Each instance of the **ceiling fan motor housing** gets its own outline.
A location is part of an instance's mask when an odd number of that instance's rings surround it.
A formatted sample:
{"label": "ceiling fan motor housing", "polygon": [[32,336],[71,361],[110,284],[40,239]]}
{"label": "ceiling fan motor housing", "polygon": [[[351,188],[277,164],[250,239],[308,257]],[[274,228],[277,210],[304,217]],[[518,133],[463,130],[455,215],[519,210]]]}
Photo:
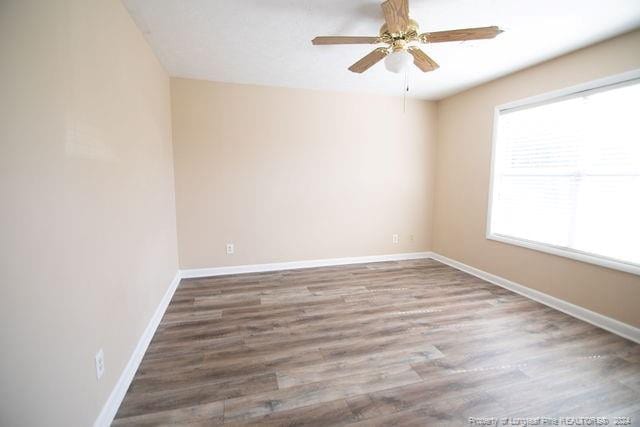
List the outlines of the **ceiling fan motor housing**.
{"label": "ceiling fan motor housing", "polygon": [[414,19],[409,19],[409,23],[404,31],[402,31],[395,33],[390,33],[385,22],[380,29],[380,39],[381,41],[390,45],[393,51],[401,49],[406,49],[408,43],[415,41],[419,41],[419,25]]}

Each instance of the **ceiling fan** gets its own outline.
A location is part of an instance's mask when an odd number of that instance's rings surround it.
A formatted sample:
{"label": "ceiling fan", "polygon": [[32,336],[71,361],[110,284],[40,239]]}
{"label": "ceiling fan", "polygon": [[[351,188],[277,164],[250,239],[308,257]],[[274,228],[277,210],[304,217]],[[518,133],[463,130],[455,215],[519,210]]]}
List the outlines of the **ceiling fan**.
{"label": "ceiling fan", "polygon": [[381,4],[386,23],[381,27],[379,36],[372,37],[352,36],[339,36],[317,37],[311,42],[315,45],[357,44],[374,44],[387,43],[387,47],[379,47],[352,65],[349,70],[356,73],[362,73],[384,58],[386,67],[390,72],[398,73],[404,70],[412,61],[422,72],[428,72],[436,69],[440,66],[418,47],[415,43],[434,43],[486,39],[491,39],[503,32],[496,26],[452,30],[444,31],[420,33],[417,22],[409,18],[409,9],[408,0],[386,0]]}

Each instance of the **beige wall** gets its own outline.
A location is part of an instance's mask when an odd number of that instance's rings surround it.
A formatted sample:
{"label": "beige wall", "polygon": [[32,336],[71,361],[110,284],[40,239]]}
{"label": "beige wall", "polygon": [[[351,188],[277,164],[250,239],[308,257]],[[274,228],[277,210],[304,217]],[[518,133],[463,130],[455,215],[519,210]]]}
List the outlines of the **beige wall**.
{"label": "beige wall", "polygon": [[485,239],[493,115],[494,107],[501,104],[634,69],[640,68],[640,30],[622,36],[472,89],[439,102],[436,192],[434,218],[434,251],[467,264],[636,326],[640,326],[640,277],[634,275],[527,249]]}
{"label": "beige wall", "polygon": [[[94,422],[177,269],[170,115],[169,80],[119,0],[78,0],[52,1],[9,0],[0,2],[0,196],[0,424],[4,426],[89,426]],[[105,376],[97,382],[93,358],[98,348],[104,348],[106,367]]]}
{"label": "beige wall", "polygon": [[[172,109],[180,264],[182,268],[193,268],[423,251],[431,247],[430,223],[433,175],[433,154],[436,114],[434,103],[410,100],[405,114],[401,98],[217,83],[172,78]],[[235,242],[235,255],[225,255],[226,242]],[[393,233],[400,234],[400,244],[392,244]]]}

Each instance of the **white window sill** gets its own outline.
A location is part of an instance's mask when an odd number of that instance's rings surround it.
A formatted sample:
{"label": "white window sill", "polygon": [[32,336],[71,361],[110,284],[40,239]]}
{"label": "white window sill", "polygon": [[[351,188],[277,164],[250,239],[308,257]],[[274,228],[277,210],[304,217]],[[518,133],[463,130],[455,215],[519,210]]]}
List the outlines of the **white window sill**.
{"label": "white window sill", "polygon": [[513,237],[489,233],[486,237],[487,239],[518,246],[571,259],[633,274],[640,275],[640,265],[625,262],[601,256],[579,251],[571,248],[560,247]]}

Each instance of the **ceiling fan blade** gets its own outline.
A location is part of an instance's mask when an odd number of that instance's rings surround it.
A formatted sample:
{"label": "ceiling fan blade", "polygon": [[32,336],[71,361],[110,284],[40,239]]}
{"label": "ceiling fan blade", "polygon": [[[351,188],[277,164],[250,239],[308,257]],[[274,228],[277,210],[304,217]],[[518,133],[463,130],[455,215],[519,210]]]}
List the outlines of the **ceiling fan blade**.
{"label": "ceiling fan blade", "polygon": [[436,69],[440,66],[431,58],[419,48],[415,47],[409,47],[408,52],[414,57],[414,63],[418,68],[424,72],[434,71]]}
{"label": "ceiling fan blade", "polygon": [[472,28],[435,32],[425,33],[420,35],[420,40],[426,43],[434,43],[471,40],[486,39],[492,39],[504,31],[498,28],[500,27],[494,26],[486,27]]}
{"label": "ceiling fan blade", "polygon": [[409,11],[408,0],[388,0],[382,3],[382,7],[388,31],[393,34],[405,31],[409,23]]}
{"label": "ceiling fan blade", "polygon": [[349,70],[355,73],[362,73],[387,56],[389,49],[380,47],[374,50],[364,57],[352,65]]}
{"label": "ceiling fan blade", "polygon": [[375,44],[380,42],[379,37],[348,36],[320,36],[322,37],[317,37],[312,40],[312,45],[328,45],[351,44]]}

